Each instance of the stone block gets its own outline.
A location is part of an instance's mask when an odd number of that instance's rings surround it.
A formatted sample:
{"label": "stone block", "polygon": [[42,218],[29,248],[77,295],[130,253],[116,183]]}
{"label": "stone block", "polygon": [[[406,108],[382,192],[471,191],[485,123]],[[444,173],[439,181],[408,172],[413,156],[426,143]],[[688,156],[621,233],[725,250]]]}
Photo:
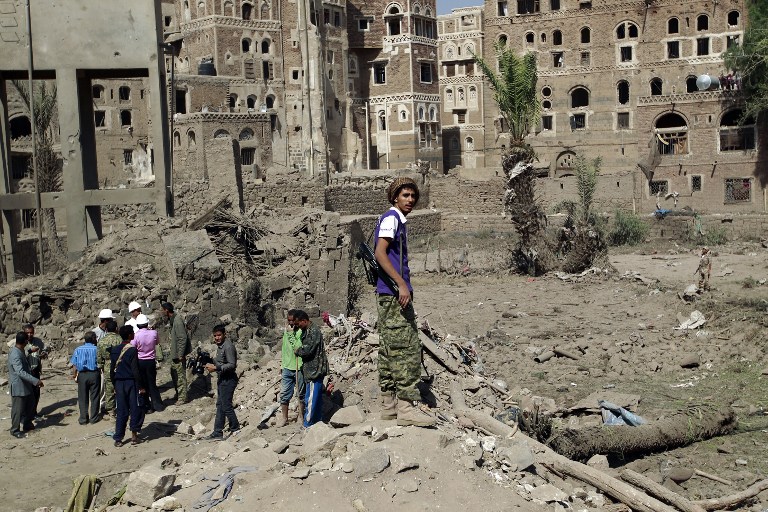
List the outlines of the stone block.
{"label": "stone block", "polygon": [[128,479],[126,491],[123,498],[127,502],[136,504],[148,508],[152,506],[154,502],[168,495],[175,481],[175,474],[156,465],[151,464],[141,468],[130,475]]}
{"label": "stone block", "polygon": [[308,428],[305,433],[301,450],[301,454],[308,454],[315,453],[322,450],[331,451],[341,434],[337,431],[324,423],[318,423]]}
{"label": "stone block", "polygon": [[213,246],[205,229],[195,231],[174,231],[161,238],[165,247],[165,252],[168,256],[170,267],[175,270],[177,278],[188,280],[218,281],[223,275],[221,264],[217,257]]}
{"label": "stone block", "polygon": [[334,427],[344,427],[361,424],[365,421],[365,416],[359,406],[355,405],[353,406],[345,407],[336,411],[330,419],[330,424]]}
{"label": "stone block", "polygon": [[390,456],[385,448],[371,448],[362,453],[358,458],[354,460],[355,474],[361,478],[371,477],[385,470],[390,464]]}

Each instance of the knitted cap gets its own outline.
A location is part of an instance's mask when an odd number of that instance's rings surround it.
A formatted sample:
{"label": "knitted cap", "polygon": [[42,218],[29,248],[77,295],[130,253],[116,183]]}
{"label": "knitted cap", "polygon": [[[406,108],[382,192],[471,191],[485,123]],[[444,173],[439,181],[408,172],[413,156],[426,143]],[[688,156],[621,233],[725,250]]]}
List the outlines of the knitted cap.
{"label": "knitted cap", "polygon": [[411,177],[397,177],[392,181],[387,190],[388,201],[393,205],[401,189],[405,187],[411,188],[415,191],[416,203],[419,200],[420,194],[417,184]]}

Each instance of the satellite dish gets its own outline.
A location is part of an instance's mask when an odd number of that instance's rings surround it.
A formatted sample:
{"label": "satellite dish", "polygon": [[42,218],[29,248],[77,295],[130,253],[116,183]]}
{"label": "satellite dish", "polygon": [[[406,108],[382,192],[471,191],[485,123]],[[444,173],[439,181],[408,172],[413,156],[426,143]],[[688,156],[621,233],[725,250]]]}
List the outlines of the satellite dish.
{"label": "satellite dish", "polygon": [[719,89],[720,85],[719,78],[705,74],[704,74],[697,77],[696,81],[696,85],[699,91],[705,91],[713,89]]}

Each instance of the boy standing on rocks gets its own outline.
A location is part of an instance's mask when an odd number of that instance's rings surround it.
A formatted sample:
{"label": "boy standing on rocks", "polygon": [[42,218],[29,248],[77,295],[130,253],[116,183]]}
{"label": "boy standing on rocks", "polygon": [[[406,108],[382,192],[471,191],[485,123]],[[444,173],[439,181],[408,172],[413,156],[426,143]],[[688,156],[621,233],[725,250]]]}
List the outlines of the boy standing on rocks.
{"label": "boy standing on rocks", "polygon": [[281,414],[276,423],[276,427],[284,427],[288,421],[288,407],[294,392],[294,388],[298,385],[299,413],[299,418],[303,418],[304,406],[305,383],[301,369],[302,365],[302,359],[294,353],[301,345],[302,330],[297,326],[296,314],[298,310],[292,309],[287,312],[287,321],[288,327],[283,334],[281,354],[281,389],[279,398],[281,409]]}
{"label": "boy standing on rocks", "polygon": [[413,289],[410,282],[406,225],[407,215],[413,210],[419,199],[419,191],[416,183],[409,177],[397,177],[388,188],[388,200],[393,206],[380,217],[376,228],[374,253],[380,268],[397,285],[394,290],[379,276],[376,291],[378,299],[378,321],[381,343],[378,360],[379,382],[383,398],[381,418],[386,419],[397,419],[397,425],[428,427],[435,426],[436,420],[421,402],[421,394],[417,387],[421,372],[421,345],[418,335],[413,304]]}

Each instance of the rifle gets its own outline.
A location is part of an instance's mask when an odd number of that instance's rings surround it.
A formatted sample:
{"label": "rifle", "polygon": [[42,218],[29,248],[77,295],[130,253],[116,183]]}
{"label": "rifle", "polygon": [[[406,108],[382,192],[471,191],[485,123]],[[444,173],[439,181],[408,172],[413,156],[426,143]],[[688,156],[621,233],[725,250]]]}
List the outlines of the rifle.
{"label": "rifle", "polygon": [[396,297],[399,293],[398,288],[394,280],[385,272],[381,269],[370,246],[365,242],[361,242],[358,249],[357,257],[363,261],[364,266],[368,283],[371,285],[376,286],[378,279],[380,278],[394,293]]}

